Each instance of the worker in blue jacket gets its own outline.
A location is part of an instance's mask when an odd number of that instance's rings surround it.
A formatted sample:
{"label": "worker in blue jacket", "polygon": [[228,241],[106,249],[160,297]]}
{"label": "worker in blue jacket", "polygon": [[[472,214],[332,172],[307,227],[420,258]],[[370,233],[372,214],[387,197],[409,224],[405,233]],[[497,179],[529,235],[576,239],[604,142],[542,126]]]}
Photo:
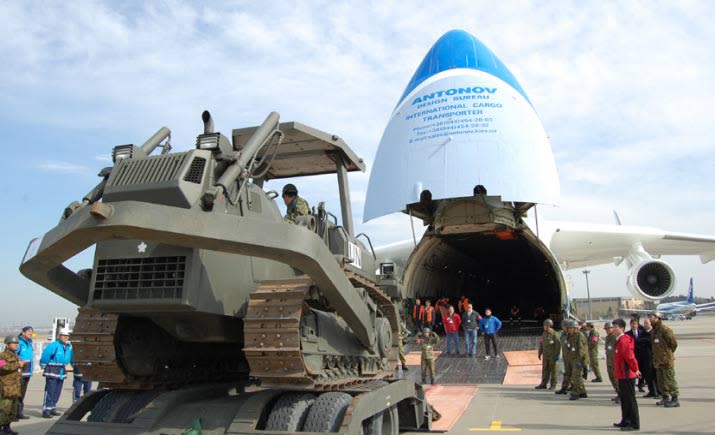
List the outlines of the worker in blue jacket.
{"label": "worker in blue jacket", "polygon": [[69,341],[69,330],[66,328],[61,328],[59,332],[59,336],[57,340],[49,344],[43,351],[40,361],[40,365],[44,370],[43,375],[46,379],[44,400],[42,417],[49,418],[60,415],[55,409],[61,393],[64,380],[66,376],[66,372],[65,368],[72,363],[73,357],[72,347]]}
{"label": "worker in blue jacket", "polygon": [[27,363],[22,368],[21,395],[18,402],[18,408],[16,417],[19,419],[28,419],[29,417],[24,415],[24,398],[26,394],[28,385],[30,381],[33,371],[33,358],[34,354],[33,347],[33,342],[32,338],[34,331],[33,326],[24,326],[18,337],[19,345],[17,352],[20,362],[27,361]]}
{"label": "worker in blue jacket", "polygon": [[485,310],[485,314],[479,322],[480,331],[484,334],[485,350],[485,359],[488,360],[490,351],[490,343],[493,344],[495,357],[499,358],[499,356],[495,339],[496,333],[502,328],[502,322],[497,317],[492,315],[491,309],[488,306]]}

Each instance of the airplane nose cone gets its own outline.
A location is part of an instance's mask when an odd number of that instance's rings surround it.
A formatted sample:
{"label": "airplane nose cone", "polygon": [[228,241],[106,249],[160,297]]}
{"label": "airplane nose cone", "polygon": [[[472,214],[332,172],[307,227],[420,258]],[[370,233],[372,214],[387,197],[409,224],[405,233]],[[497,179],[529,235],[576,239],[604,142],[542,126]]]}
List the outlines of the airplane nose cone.
{"label": "airplane nose cone", "polygon": [[526,93],[508,69],[496,56],[492,51],[471,34],[463,30],[456,29],[448,32],[438,39],[426,55],[411,79],[401,97],[398,105],[420,84],[431,77],[444,71],[459,68],[465,68],[474,69],[486,72],[506,82],[525,97],[529,101]]}

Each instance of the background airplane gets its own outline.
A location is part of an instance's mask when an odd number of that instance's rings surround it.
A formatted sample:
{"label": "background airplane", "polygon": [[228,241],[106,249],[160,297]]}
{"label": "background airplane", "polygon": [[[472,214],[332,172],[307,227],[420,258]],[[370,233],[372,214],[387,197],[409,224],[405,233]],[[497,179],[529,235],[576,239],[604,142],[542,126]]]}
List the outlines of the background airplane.
{"label": "background airplane", "polygon": [[403,280],[407,297],[425,297],[466,295],[481,307],[489,305],[498,313],[507,313],[510,306],[516,303],[525,314],[541,306],[553,318],[568,316],[568,290],[563,274],[564,269],[614,262],[628,264],[628,286],[634,296],[651,300],[659,299],[673,292],[675,277],[672,268],[658,256],[668,254],[697,254],[705,264],[715,258],[715,237],[662,231],[654,228],[562,223],[552,224],[535,222],[533,230],[526,220],[527,211],[536,213],[535,204],[557,204],[559,195],[559,181],[549,140],[526,93],[505,65],[483,44],[466,31],[452,30],[441,37],[427,54],[407,86],[388,123],[379,146],[369,183],[364,214],[365,220],[400,211],[421,219],[427,228],[422,238],[392,244],[378,249],[377,254],[385,262],[393,262],[404,269]]}
{"label": "background airplane", "polygon": [[[695,304],[693,278],[691,277],[689,282],[688,295],[687,300],[674,302],[658,304],[655,311],[659,311],[664,319],[675,319],[680,318],[689,319],[695,316],[698,312],[705,311],[715,310],[715,302],[700,304]],[[649,312],[653,310],[628,310],[634,312]]]}

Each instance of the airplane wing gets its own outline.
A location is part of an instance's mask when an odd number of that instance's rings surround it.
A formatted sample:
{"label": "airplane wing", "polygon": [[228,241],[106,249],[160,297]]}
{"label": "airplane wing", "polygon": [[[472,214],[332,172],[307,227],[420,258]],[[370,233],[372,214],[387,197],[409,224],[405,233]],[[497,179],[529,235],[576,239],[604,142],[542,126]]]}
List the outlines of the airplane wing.
{"label": "airplane wing", "polygon": [[701,304],[697,304],[696,307],[697,311],[706,311],[715,309],[715,302],[711,302],[709,303]]}
{"label": "airplane wing", "polygon": [[628,255],[634,244],[641,243],[645,251],[654,256],[667,255],[699,255],[702,263],[707,263],[715,259],[715,236],[665,231],[657,228],[649,227],[558,222],[556,226],[549,245],[565,269],[570,269],[613,262],[619,264],[622,259]]}

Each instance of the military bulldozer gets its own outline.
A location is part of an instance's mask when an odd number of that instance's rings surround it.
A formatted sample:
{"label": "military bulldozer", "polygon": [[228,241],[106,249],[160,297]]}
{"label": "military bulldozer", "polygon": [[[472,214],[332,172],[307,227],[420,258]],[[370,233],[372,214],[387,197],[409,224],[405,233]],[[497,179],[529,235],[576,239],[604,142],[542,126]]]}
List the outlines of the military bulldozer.
{"label": "military bulldozer", "polygon": [[[113,166],[100,171],[101,181],[82,198],[64,209],[58,225],[29,245],[20,267],[22,274],[80,307],[72,338],[76,362],[87,379],[99,382],[100,389],[72,406],[54,425],[49,433],[181,433],[191,427],[204,433],[277,433],[282,432],[396,433],[401,429],[428,429],[434,415],[420,386],[395,376],[399,316],[394,301],[400,297],[391,286],[385,291],[375,284],[376,261],[369,238],[353,234],[347,173],[364,169],[364,164],[342,139],[296,122],[282,123],[273,111],[260,126],[233,130],[231,139],[216,131],[210,113],[202,113],[203,129],[191,151],[171,153],[170,132],[165,126],[142,145],[119,145],[112,150]],[[294,224],[285,222],[275,200],[280,194],[262,189],[267,180],[336,173],[343,224],[321,204]],[[95,250],[93,267],[75,272],[62,263],[93,245]]]}

